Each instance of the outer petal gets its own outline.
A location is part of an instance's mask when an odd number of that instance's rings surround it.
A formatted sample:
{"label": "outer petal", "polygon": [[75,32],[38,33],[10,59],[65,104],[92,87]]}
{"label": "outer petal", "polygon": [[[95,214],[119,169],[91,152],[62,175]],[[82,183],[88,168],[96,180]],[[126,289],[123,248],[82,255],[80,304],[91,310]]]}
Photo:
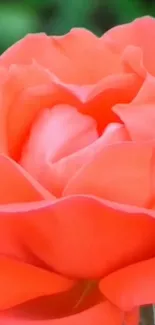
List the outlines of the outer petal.
{"label": "outer petal", "polygon": [[[39,64],[40,64],[52,71],[56,76],[65,82],[74,84],[86,84],[95,83],[106,75],[112,73],[120,72],[121,67],[118,55],[110,50],[105,43],[87,30],[78,28],[80,29],[72,29],[67,35],[56,37],[57,36],[49,37],[44,34],[29,35],[14,45],[1,56],[0,64],[7,66],[11,65],[13,61],[16,64],[30,64],[34,58]],[[106,62],[110,60],[110,65]]]}
{"label": "outer petal", "polygon": [[[7,140],[7,136],[6,127],[5,121],[3,117],[2,109],[1,108],[0,115],[0,153],[7,154],[8,154]],[[0,67],[0,89],[2,86],[6,81],[8,76],[7,69]],[[2,100],[2,96],[4,95],[0,94],[0,107],[1,107],[3,99]]]}
{"label": "outer petal", "polygon": [[154,278],[155,270],[155,258],[149,260],[143,261],[139,263],[131,265],[112,274],[107,277],[101,281],[100,286],[102,293],[116,305],[120,308],[124,310],[129,310],[134,307],[144,305],[151,304],[155,304],[155,276]]}
{"label": "outer petal", "polygon": [[[1,207],[0,218],[0,253],[12,255],[17,257],[25,261],[44,267],[51,267],[63,274],[74,277],[83,278],[97,278],[105,275],[129,264],[153,257],[155,253],[155,222],[154,217],[149,216],[149,210],[132,208],[89,197],[78,197],[74,196],[51,203],[39,203],[22,206],[11,206]],[[154,211],[151,215],[154,216]]]}
{"label": "outer petal", "polygon": [[147,145],[131,143],[118,143],[110,146],[104,146],[100,152],[86,165],[81,168],[77,174],[70,181],[64,191],[64,195],[75,194],[91,194],[110,200],[121,203],[136,205],[144,207],[147,207],[149,202],[152,198],[152,156],[153,152],[152,148]]}
{"label": "outer petal", "polygon": [[87,84],[94,84],[104,77],[112,73],[119,73],[121,70],[121,65],[118,54],[113,52],[109,48],[102,40],[86,29],[74,28],[67,34],[63,36],[52,37],[52,44],[64,54],[69,60],[67,75],[64,71],[64,63],[62,66],[62,60],[59,61],[61,65],[59,68],[61,72],[61,79],[66,82],[84,85]]}
{"label": "outer petal", "polygon": [[27,300],[33,299],[40,296],[56,294],[65,291],[69,289],[74,285],[75,282],[51,272],[46,271],[42,269],[37,268],[29,264],[25,264],[12,259],[3,257],[1,255],[0,260],[0,286],[1,290],[0,301],[0,310],[7,309],[13,306],[21,303]]}
{"label": "outer petal", "polygon": [[48,66],[48,65],[51,61],[51,56],[50,52],[52,47],[50,37],[49,37],[43,33],[41,33],[36,35],[34,34],[30,34],[26,36],[26,37],[19,41],[2,54],[0,60],[0,64],[6,67],[8,67],[14,63],[15,64],[31,64],[33,59],[34,60],[35,60],[41,64],[44,65]]}
{"label": "outer petal", "polygon": [[53,199],[52,195],[46,190],[34,179],[19,165],[12,160],[7,157],[0,155],[0,180],[1,184],[0,189],[0,203],[3,204],[13,203],[28,202],[38,201],[46,199],[47,200]]}
{"label": "outer petal", "polygon": [[141,48],[142,49],[144,64],[148,70],[151,74],[155,74],[154,60],[155,52],[155,47],[153,43],[152,45],[152,39],[154,39],[155,35],[155,19],[151,17],[143,17],[137,19],[131,23],[120,26],[115,27],[110,30],[103,36],[104,40],[113,50],[122,52],[128,45],[133,45]]}
{"label": "outer petal", "polygon": [[[38,174],[40,168],[37,168],[39,159],[38,155],[41,151],[41,144],[39,144],[39,150],[35,151],[38,144],[38,136],[37,139],[37,146],[34,140],[34,148],[30,150],[28,151],[24,151],[23,154],[22,159],[20,163],[31,173],[38,177],[40,183],[44,185],[50,192],[57,196],[61,196],[63,191],[63,190],[70,180],[78,171],[81,167],[89,162],[97,153],[101,151],[106,144],[110,144],[130,140],[124,126],[118,123],[112,123],[108,125],[108,126],[102,136],[99,138],[90,145],[84,148],[53,163],[50,158],[49,151],[53,152],[53,146],[49,146],[49,142],[46,140],[46,155],[44,152],[44,158],[46,158],[42,167],[43,172]],[[86,133],[86,138],[89,142],[93,137],[94,141],[96,136],[97,139],[97,134],[95,130],[95,126],[92,122],[92,126]],[[52,141],[57,143],[58,141],[54,136]],[[67,129],[66,135],[72,135],[72,131],[70,134]],[[91,120],[86,119],[87,123],[89,122],[91,127]],[[76,126],[77,132],[82,127]],[[36,135],[36,132],[33,133],[33,139]],[[42,133],[40,141],[42,141],[43,135]],[[37,156],[37,160],[34,156],[35,153]],[[84,136],[83,135],[79,136],[79,139]],[[37,164],[33,164],[36,159]],[[75,126],[72,130],[75,132]],[[32,137],[30,140],[32,145],[32,141]],[[44,159],[41,159],[42,164]],[[50,127],[50,134],[52,131]],[[64,136],[62,137],[63,141],[64,141]],[[83,117],[84,121],[85,119],[84,115]],[[44,135],[47,133],[44,131]],[[44,122],[41,120],[42,124]],[[45,147],[43,149],[45,152]],[[75,113],[75,117],[77,116]]]}
{"label": "outer petal", "polygon": [[132,311],[127,315],[115,307],[111,304],[106,301],[89,309],[81,313],[71,316],[63,318],[51,320],[29,321],[25,321],[22,319],[2,318],[1,316],[0,321],[0,325],[35,325],[89,325],[104,325],[102,324],[111,325],[122,325],[125,317],[126,321],[126,325],[138,325],[138,313],[136,309]]}
{"label": "outer petal", "polygon": [[124,123],[133,141],[142,141],[151,140],[155,138],[155,131],[154,127],[155,121],[155,108],[154,110],[155,103],[155,77],[148,74],[146,79],[141,89],[137,95],[131,103],[126,105],[116,105],[113,110],[120,118]]}

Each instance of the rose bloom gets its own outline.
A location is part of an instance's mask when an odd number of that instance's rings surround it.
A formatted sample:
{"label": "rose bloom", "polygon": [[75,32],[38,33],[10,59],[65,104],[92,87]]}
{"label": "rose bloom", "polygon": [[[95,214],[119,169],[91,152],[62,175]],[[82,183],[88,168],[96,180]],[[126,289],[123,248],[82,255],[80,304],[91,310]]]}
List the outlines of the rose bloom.
{"label": "rose bloom", "polygon": [[29,35],[14,45],[0,56],[0,205],[0,325],[137,325],[139,321],[139,306],[155,303],[155,107],[155,20],[150,17],[144,17],[127,24],[113,28],[99,38],[85,29],[73,29],[65,36],[48,36],[44,34]]}

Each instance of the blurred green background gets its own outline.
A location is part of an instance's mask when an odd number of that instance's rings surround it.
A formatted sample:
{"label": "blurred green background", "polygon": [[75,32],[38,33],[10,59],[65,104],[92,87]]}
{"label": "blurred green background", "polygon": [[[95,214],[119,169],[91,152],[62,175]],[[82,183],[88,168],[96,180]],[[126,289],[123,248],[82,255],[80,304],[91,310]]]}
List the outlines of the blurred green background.
{"label": "blurred green background", "polygon": [[18,0],[0,0],[0,51],[1,53],[13,43],[24,36],[25,34],[43,31],[49,34],[60,34],[65,33],[75,26],[81,26],[86,27],[100,36],[105,31],[115,25],[130,21],[138,16],[147,15],[155,15],[155,0],[24,0],[26,1]]}

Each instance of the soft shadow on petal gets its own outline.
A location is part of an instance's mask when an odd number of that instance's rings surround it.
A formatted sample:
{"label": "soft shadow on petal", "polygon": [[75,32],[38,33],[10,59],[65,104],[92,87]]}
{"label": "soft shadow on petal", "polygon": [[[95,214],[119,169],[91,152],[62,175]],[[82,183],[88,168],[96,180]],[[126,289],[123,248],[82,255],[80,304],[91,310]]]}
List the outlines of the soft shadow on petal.
{"label": "soft shadow on petal", "polygon": [[97,305],[81,313],[71,316],[63,318],[57,319],[37,321],[27,321],[23,319],[7,318],[2,315],[0,319],[0,325],[35,325],[104,325],[102,324],[111,325],[122,325],[125,318],[126,320],[126,324],[129,325],[138,325],[138,313],[136,309],[127,314],[125,314],[107,301],[104,301],[106,302]]}
{"label": "soft shadow on petal", "polygon": [[11,159],[5,156],[1,155],[0,156],[0,179],[1,183],[0,190],[0,204],[18,203],[27,202],[40,201],[45,199],[48,200],[53,200],[54,196],[43,187],[30,175],[19,165]]}
{"label": "soft shadow on petal", "polygon": [[94,195],[113,201],[125,204],[138,205],[136,206],[147,207],[149,202],[152,198],[152,189],[151,185],[152,181],[152,160],[153,150],[152,146],[127,142],[129,143],[118,143],[107,146],[103,146],[102,150],[87,164],[82,167],[77,174],[75,174],[64,190],[63,196],[74,194],[89,194]]}
{"label": "soft shadow on petal", "polygon": [[114,74],[110,75],[103,79],[92,88],[91,88],[89,93],[88,93],[83,106],[79,109],[85,114],[91,115],[97,122],[99,131],[102,133],[107,124],[113,122],[120,122],[119,116],[113,112],[112,107],[118,103],[129,103],[136,95],[140,88],[142,84],[144,79],[140,77],[134,73],[129,73],[125,74]]}
{"label": "soft shadow on petal", "polygon": [[103,200],[99,200],[94,197],[74,196],[48,203],[40,203],[20,205],[1,206],[0,215],[0,253],[2,254],[15,256],[26,262],[38,265],[38,260],[42,261],[42,267],[47,269],[51,268],[62,274],[75,278],[92,279],[106,275],[120,268],[128,265],[148,258],[152,258],[155,254],[155,228],[154,211],[128,206],[116,204]]}
{"label": "soft shadow on petal", "polygon": [[[8,309],[5,309],[4,313],[5,313],[10,317],[18,318],[22,318],[26,320],[42,320],[55,319],[69,316],[80,313],[104,301],[103,296],[98,287],[98,285],[96,286],[96,290],[94,290],[84,297],[82,296],[85,289],[87,281],[81,281],[83,280],[75,282],[77,283],[69,281],[72,283],[68,289],[60,291],[46,295],[47,294],[41,296],[36,294],[36,298],[31,299],[27,300]],[[81,298],[83,297],[81,303],[77,305]],[[57,278],[63,278],[57,275]],[[51,277],[53,274],[51,272]],[[32,291],[31,289],[30,295]]]}
{"label": "soft shadow on petal", "polygon": [[59,293],[70,289],[74,285],[74,281],[68,279],[56,274],[57,273],[49,272],[31,265],[23,263],[19,261],[13,259],[0,256],[0,286],[1,290],[0,301],[0,311],[14,306],[28,300],[33,299],[40,296],[49,295]]}
{"label": "soft shadow on petal", "polygon": [[132,102],[126,105],[125,104],[117,105],[112,109],[119,117],[124,123],[130,135],[132,140],[137,141],[146,141],[150,140],[155,139],[155,127],[154,129],[155,121],[155,77],[148,74],[144,83],[137,95]]}
{"label": "soft shadow on petal", "polygon": [[100,289],[105,296],[116,305],[123,310],[129,310],[134,307],[144,305],[151,304],[155,304],[155,258],[151,258],[153,259],[143,261],[136,264],[131,265],[114,273],[103,279],[100,283]]}

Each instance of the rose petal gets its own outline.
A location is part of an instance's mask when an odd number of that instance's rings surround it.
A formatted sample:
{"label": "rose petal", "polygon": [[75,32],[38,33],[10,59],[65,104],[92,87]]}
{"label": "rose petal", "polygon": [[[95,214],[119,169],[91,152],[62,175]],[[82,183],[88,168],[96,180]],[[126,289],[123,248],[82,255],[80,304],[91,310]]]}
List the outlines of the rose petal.
{"label": "rose petal", "polygon": [[151,185],[152,179],[152,155],[153,151],[152,148],[147,145],[141,145],[133,143],[121,143],[103,147],[101,151],[87,165],[83,166],[75,176],[70,181],[64,191],[63,195],[78,194],[89,194],[96,195],[100,197],[120,203],[136,205],[144,207],[145,205],[147,208],[150,198],[151,200],[153,194]]}
{"label": "rose petal", "polygon": [[116,122],[121,122],[117,115],[113,113],[112,107],[118,103],[129,103],[136,95],[142,85],[143,79],[134,73],[123,74],[114,74],[107,77],[102,80],[91,89],[87,96],[85,100],[85,105],[79,109],[80,111],[93,117],[98,123],[98,128],[102,133],[104,128],[109,124],[107,123]]}
{"label": "rose petal", "polygon": [[[97,152],[101,151],[106,144],[110,144],[118,142],[130,140],[123,125],[116,123],[111,123],[106,129],[102,136],[95,141],[90,145],[86,147],[81,150],[61,159],[55,163],[51,163],[48,159],[45,163],[44,170],[42,174],[38,175],[40,183],[46,187],[50,192],[57,196],[61,196],[63,190],[70,180],[82,166],[88,163],[92,158],[96,156]],[[30,153],[24,152],[22,157],[21,163],[28,171],[34,173],[36,177],[37,169],[36,164],[34,164],[35,158],[31,159]],[[47,153],[54,147],[50,146],[47,140]],[[95,140],[95,130],[92,129],[92,134]],[[33,153],[35,152],[35,148],[33,148]],[[38,165],[38,157],[37,159],[37,167]],[[32,154],[32,150],[31,148],[31,156]],[[41,150],[39,147],[39,152]],[[33,165],[31,164],[33,161]]]}
{"label": "rose petal", "polygon": [[18,64],[31,64],[33,59],[35,60],[42,65],[48,66],[52,60],[51,59],[51,53],[50,53],[52,48],[51,41],[50,37],[43,33],[39,33],[41,34],[29,34],[21,40],[12,46],[2,54],[0,60],[0,64],[6,66],[4,67],[8,67],[13,64],[11,63]]}
{"label": "rose petal", "polygon": [[113,144],[120,142],[126,142],[130,140],[130,138],[124,126],[125,125],[123,125],[119,123],[110,123],[106,128],[103,133],[103,143],[108,145]]}
{"label": "rose petal", "polygon": [[104,42],[108,44],[112,49],[116,51],[121,52],[129,45],[133,45],[138,47],[142,49],[143,55],[144,65],[148,70],[151,74],[155,74],[154,60],[155,52],[155,47],[153,43],[152,45],[152,40],[154,39],[155,35],[155,19],[151,17],[145,16],[147,17],[142,17],[135,20],[130,23],[123,25],[115,27],[110,30],[103,36],[104,40]]}
{"label": "rose petal", "polygon": [[0,178],[1,182],[0,191],[0,203],[3,204],[13,203],[28,202],[37,201],[45,199],[54,199],[50,193],[46,190],[34,179],[22,168],[19,165],[9,158],[5,156],[0,155]]}
{"label": "rose petal", "polygon": [[[16,64],[30,64],[33,58],[41,65],[49,69],[59,78],[65,82],[74,84],[86,84],[95,83],[106,75],[112,73],[119,72],[121,67],[120,64],[119,56],[108,48],[100,38],[96,37],[93,33],[81,28],[75,28],[65,35],[60,37],[56,36],[49,37],[44,34],[31,34],[27,36],[5,52],[1,57],[0,64],[8,66],[13,62]],[[110,60],[110,65],[106,62]]]}
{"label": "rose petal", "polygon": [[136,264],[131,265],[112,274],[107,277],[100,282],[100,288],[103,294],[111,301],[120,308],[124,310],[129,310],[132,308],[143,305],[151,304],[155,304],[155,276],[154,278],[155,270],[155,258],[149,260],[140,262]]}
{"label": "rose petal", "polygon": [[[7,154],[8,154],[7,137],[6,126],[6,122],[4,116],[5,115],[3,111],[2,112],[3,102],[3,96],[4,95],[0,94],[0,108],[1,106],[0,113],[0,153]],[[7,69],[3,68],[5,67],[0,67],[0,88],[2,87],[3,83],[5,83],[7,79],[8,76]]]}
{"label": "rose petal", "polygon": [[[14,306],[4,311],[4,315],[6,311],[7,316],[17,318],[22,318],[26,320],[30,320],[31,319],[35,320],[46,319],[55,319],[64,317],[75,314],[80,313],[98,304],[103,301],[102,295],[97,286],[91,291],[89,291],[84,297],[83,293],[85,292],[86,283],[89,281],[72,281],[73,286],[67,290],[59,292],[54,294],[39,296],[35,298]],[[3,313],[1,311],[0,315]]]}
{"label": "rose petal", "polygon": [[[42,113],[37,121],[34,125],[30,134],[29,139],[26,146],[23,150],[22,157],[20,163],[33,175],[40,181],[40,176],[44,181],[44,175],[46,168],[46,164],[50,161],[51,163],[56,162],[60,159],[73,153],[89,145],[98,138],[96,127],[96,123],[91,117],[80,114],[75,108],[65,105],[60,106],[56,106],[51,110],[46,110]],[[47,181],[50,182],[49,176]],[[52,183],[52,177],[51,180]]]}
{"label": "rose petal", "polygon": [[26,262],[53,268],[62,274],[69,276],[81,278],[95,278],[104,276],[120,268],[135,262],[150,258],[154,256],[155,248],[155,226],[154,213],[144,209],[138,209],[120,205],[101,200],[91,197],[78,197],[74,196],[48,203],[40,203],[18,206],[11,206],[1,207],[0,214],[0,253],[14,256],[21,259]]}
{"label": "rose petal", "polygon": [[7,81],[0,85],[1,100],[0,100],[2,128],[3,132],[3,138],[7,132],[8,152],[14,159],[19,160],[21,153],[21,149],[29,134],[30,129],[35,119],[42,109],[51,108],[55,105],[60,104],[65,104],[77,107],[80,112],[91,116],[98,122],[98,129],[102,132],[104,127],[110,122],[119,120],[116,114],[111,110],[112,106],[118,103],[125,103],[131,101],[136,94],[142,82],[135,74],[131,74],[115,76],[111,76],[106,78],[98,84],[88,89],[87,87],[77,87],[76,92],[74,87],[65,84],[56,79],[49,71],[45,70],[40,66],[35,63],[29,66],[12,66],[9,71]]}
{"label": "rose petal", "polygon": [[124,71],[129,73],[134,72],[138,75],[143,79],[145,79],[147,74],[147,72],[144,66],[143,61],[143,53],[141,48],[132,45],[128,45],[124,50],[122,56],[122,63]]}
{"label": "rose petal", "polygon": [[2,121],[6,123],[9,154],[14,158],[19,159],[21,151],[21,148],[29,133],[32,124],[40,111],[44,108],[49,108],[58,103],[63,103],[76,104],[77,100],[72,92],[54,81],[54,76],[34,62],[29,66],[21,66],[13,65],[8,72],[8,79],[1,85],[0,83],[0,93],[2,98],[0,102],[1,114]]}
{"label": "rose petal", "polygon": [[128,325],[138,325],[138,312],[136,309],[127,314],[125,314],[107,301],[106,301],[102,303],[84,311],[84,312],[63,318],[51,320],[29,321],[27,321],[23,319],[19,319],[3,317],[3,315],[0,319],[0,325],[20,325],[18,324],[27,325],[81,325],[104,325],[102,324],[111,325],[122,325],[124,319],[125,317],[126,323]]}
{"label": "rose petal", "polygon": [[150,140],[155,138],[155,131],[154,127],[155,121],[155,113],[154,109],[155,101],[155,77],[148,74],[146,79],[141,89],[137,95],[131,103],[127,105],[116,105],[113,110],[120,118],[124,123],[133,141],[143,141]]}
{"label": "rose petal", "polygon": [[29,264],[25,264],[21,262],[8,258],[2,257],[1,255],[0,260],[0,286],[1,290],[0,301],[0,310],[6,309],[23,302],[41,296],[54,294],[65,291],[69,289],[74,285],[74,281],[68,279],[54,273],[43,270],[35,267]]}
{"label": "rose petal", "polygon": [[[74,28],[67,34],[63,36],[57,36],[52,37],[52,42],[55,47],[60,50],[64,55],[70,59],[69,66],[74,65],[75,68],[69,69],[69,75],[64,77],[60,77],[63,81],[71,83],[80,84],[93,84],[97,82],[104,77],[112,73],[117,73],[121,71],[120,57],[116,53],[112,52],[102,40],[88,30],[79,28]],[[64,74],[64,65],[60,67],[61,69],[61,75]],[[59,62],[63,62],[60,59]]]}

